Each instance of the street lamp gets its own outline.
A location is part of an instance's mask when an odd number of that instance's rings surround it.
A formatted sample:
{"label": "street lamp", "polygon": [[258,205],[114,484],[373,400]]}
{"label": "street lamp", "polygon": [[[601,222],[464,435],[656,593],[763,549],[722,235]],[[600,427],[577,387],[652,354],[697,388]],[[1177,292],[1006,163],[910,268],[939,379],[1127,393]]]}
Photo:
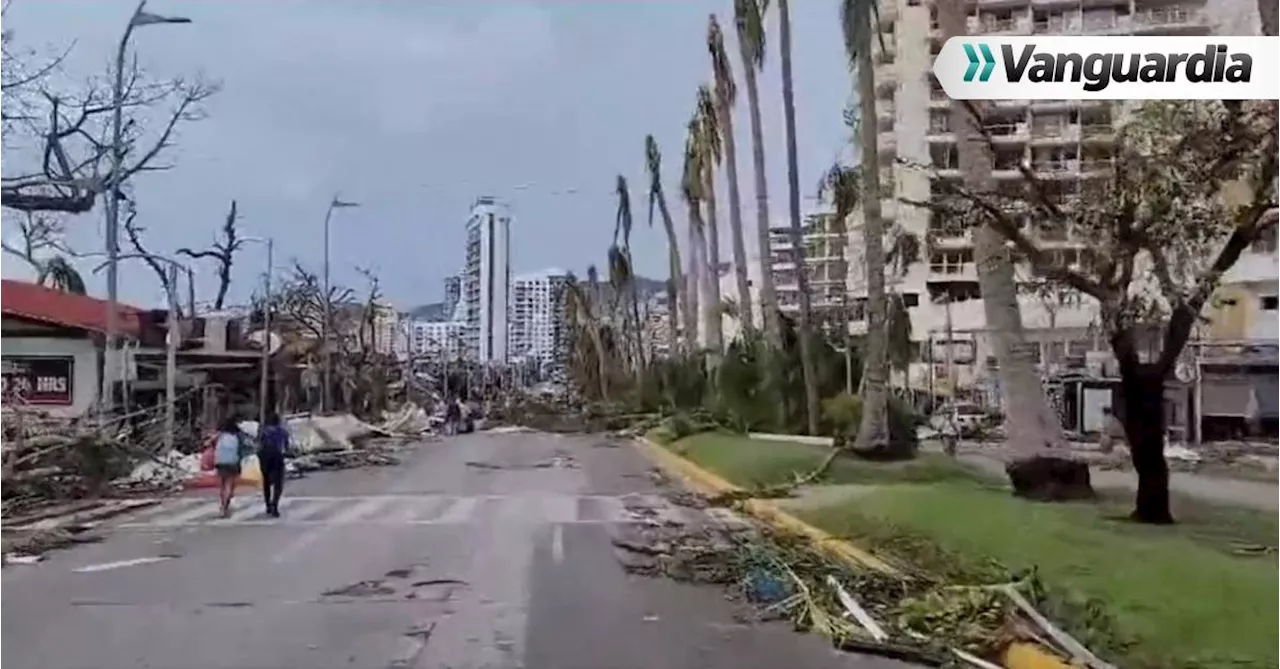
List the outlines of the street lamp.
{"label": "street lamp", "polygon": [[358,207],[359,203],[341,200],[338,194],[334,194],[325,214],[323,235],[324,253],[323,266],[324,316],[322,337],[323,367],[321,402],[321,413],[325,413],[328,408],[331,383],[331,368],[332,364],[330,346],[330,335],[332,315],[332,306],[330,297],[330,224],[334,209]]}
{"label": "street lamp", "polygon": [[142,0],[135,9],[120,39],[116,55],[112,102],[112,127],[111,168],[108,177],[105,207],[106,217],[105,239],[107,256],[108,310],[106,320],[106,336],[105,347],[108,364],[104,365],[101,400],[104,416],[111,403],[114,373],[121,364],[117,357],[119,323],[118,318],[118,235],[120,187],[122,180],[122,165],[124,157],[122,112],[124,104],[124,68],[128,42],[135,28],[157,24],[178,24],[191,23],[190,19],[183,17],[166,17],[145,11],[146,0]]}
{"label": "street lamp", "polygon": [[263,340],[261,346],[260,394],[259,401],[260,405],[259,414],[259,431],[265,426],[268,401],[271,333],[271,310],[274,245],[273,238],[253,237],[247,237],[242,240],[248,242],[265,244],[267,252],[267,260],[265,280],[265,290],[263,312]]}
{"label": "street lamp", "polygon": [[[185,269],[191,286],[192,302],[192,319],[195,315],[194,298],[194,274],[189,266],[167,257],[153,254],[128,254],[107,260],[92,271],[96,274],[105,267],[112,271],[121,259],[143,258],[167,263],[168,269],[165,290],[168,302],[166,356],[165,385],[166,383],[165,439],[166,453],[174,450],[176,423],[176,355],[179,339],[178,315],[180,310],[176,287],[178,269]],[[106,375],[106,365],[104,365],[104,378]]]}

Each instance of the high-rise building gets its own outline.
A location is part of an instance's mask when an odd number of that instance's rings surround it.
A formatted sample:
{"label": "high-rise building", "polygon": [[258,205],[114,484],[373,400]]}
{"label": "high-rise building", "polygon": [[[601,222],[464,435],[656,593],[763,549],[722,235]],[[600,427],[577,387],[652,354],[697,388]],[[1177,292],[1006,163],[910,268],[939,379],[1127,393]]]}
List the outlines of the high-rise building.
{"label": "high-rise building", "polygon": [[[914,336],[921,341],[944,329],[983,331],[985,327],[971,231],[956,229],[924,207],[907,205],[903,202],[927,202],[938,193],[938,183],[961,180],[949,100],[931,72],[932,60],[944,44],[932,3],[909,0],[891,0],[883,6],[880,28],[884,33],[884,49],[873,43],[876,80],[882,207],[886,229],[898,227],[920,240],[920,258],[904,275],[890,280],[909,306]],[[1025,187],[1020,166],[1026,163],[1043,176],[1051,197],[1066,207],[1097,192],[1109,174],[1116,128],[1126,110],[1116,103],[1098,100],[1000,100],[986,107],[985,124],[994,141],[992,178],[998,189],[1017,194]],[[1030,0],[969,4],[968,33],[992,35],[1163,35],[1258,34],[1257,8],[1219,0],[1102,0],[1098,2],[1055,4]],[[1081,306],[1079,300],[1047,306],[1030,294],[1021,297],[1024,324],[1031,329],[1085,330],[1093,317],[1093,309]],[[1066,230],[1039,230],[1050,252],[1068,266],[1079,259],[1083,244]],[[859,258],[850,258],[849,284],[856,315],[865,301],[865,269]],[[859,248],[861,218],[857,212],[850,221],[851,248]],[[1018,279],[1031,278],[1020,270]]]}
{"label": "high-rise building", "polygon": [[[802,232],[802,242],[804,246],[804,263],[806,268],[811,307],[814,312],[822,312],[841,306],[845,290],[847,271],[845,255],[846,236],[833,226],[834,215],[827,213],[812,213],[805,217]],[[770,229],[770,253],[771,269],[780,311],[788,316],[799,312],[799,278],[795,263],[790,227],[780,226]]]}
{"label": "high-rise building", "polygon": [[508,323],[510,278],[509,245],[510,214],[507,208],[491,197],[479,197],[473,206],[466,226],[466,258],[462,279],[462,304],[465,304],[465,346],[468,357],[483,363],[505,363],[508,358]]}
{"label": "high-rise building", "polygon": [[461,296],[462,276],[458,274],[445,277],[444,284],[444,307],[443,312],[447,318],[453,314],[455,308],[459,301]]}
{"label": "high-rise building", "polygon": [[546,369],[551,369],[562,363],[565,341],[565,292],[570,273],[560,269],[549,269],[543,271],[515,277],[511,283],[510,342],[510,360],[536,360]]}

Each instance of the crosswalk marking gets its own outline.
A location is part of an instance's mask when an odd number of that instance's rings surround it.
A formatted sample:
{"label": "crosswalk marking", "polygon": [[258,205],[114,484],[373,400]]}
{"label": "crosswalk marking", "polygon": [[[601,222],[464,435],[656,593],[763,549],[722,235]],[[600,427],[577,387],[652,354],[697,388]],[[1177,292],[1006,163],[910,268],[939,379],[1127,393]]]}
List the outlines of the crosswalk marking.
{"label": "crosswalk marking", "polygon": [[493,495],[461,496],[435,495],[382,495],[343,497],[327,496],[285,496],[281,501],[282,518],[268,517],[261,499],[256,496],[235,498],[230,517],[221,518],[218,500],[213,497],[180,498],[107,522],[119,528],[172,528],[198,526],[221,527],[271,525],[450,525],[493,522],[537,522],[551,524],[610,524],[643,522],[686,521],[709,518],[709,514],[673,505],[659,495],[631,495],[625,496],[544,494],[515,496]]}

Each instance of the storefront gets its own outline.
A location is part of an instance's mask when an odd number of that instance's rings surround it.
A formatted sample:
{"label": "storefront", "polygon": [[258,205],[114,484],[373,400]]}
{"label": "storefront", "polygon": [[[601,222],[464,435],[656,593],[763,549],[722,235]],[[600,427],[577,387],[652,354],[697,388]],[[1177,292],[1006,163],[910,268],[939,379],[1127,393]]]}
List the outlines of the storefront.
{"label": "storefront", "polygon": [[[0,363],[3,369],[3,392],[5,404],[21,404],[58,416],[69,418],[81,417],[96,404],[101,384],[102,341],[105,330],[106,302],[91,297],[75,295],[24,282],[4,280],[0,303],[3,313],[0,348]],[[123,337],[130,338],[136,335],[139,322],[137,311],[129,307],[121,307],[120,330]]]}

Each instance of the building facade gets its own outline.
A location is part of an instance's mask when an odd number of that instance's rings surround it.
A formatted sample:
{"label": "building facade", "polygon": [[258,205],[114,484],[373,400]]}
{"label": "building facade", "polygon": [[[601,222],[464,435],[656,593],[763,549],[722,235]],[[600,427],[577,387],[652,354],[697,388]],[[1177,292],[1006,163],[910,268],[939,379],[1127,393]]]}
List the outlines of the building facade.
{"label": "building facade", "polygon": [[445,278],[444,283],[444,314],[452,314],[460,299],[462,292],[462,275],[453,275]]}
{"label": "building facade", "polygon": [[464,338],[467,355],[480,363],[505,363],[508,359],[510,264],[509,234],[511,217],[507,208],[491,197],[479,197],[473,206],[466,227],[466,257],[462,280],[460,305],[464,305],[464,318],[466,325]]}
{"label": "building facade", "polygon": [[[814,313],[831,311],[843,306],[849,265],[845,259],[847,236],[834,225],[834,214],[818,212],[806,215],[802,230],[802,242],[804,246],[804,260],[812,309]],[[770,251],[771,267],[780,311],[789,316],[798,314],[800,306],[799,274],[796,265],[789,226],[779,226],[770,229]]]}
{"label": "building facade", "polygon": [[441,321],[423,321],[419,320],[408,323],[409,347],[413,357],[440,358],[452,360],[460,358],[464,355],[464,336],[466,328],[466,322],[449,320]]}
{"label": "building facade", "polygon": [[[961,180],[949,100],[931,73],[932,61],[943,45],[935,9],[927,1],[890,0],[880,13],[885,49],[873,44],[876,77],[882,209],[886,229],[900,229],[921,240],[920,258],[901,275],[889,279],[890,288],[902,296],[911,317],[913,334],[928,359],[947,357],[947,378],[941,379],[939,365],[918,364],[912,371],[912,385],[928,382],[960,385],[990,376],[990,353],[970,230],[954,229],[926,208],[902,203],[929,201],[939,190],[939,182]],[[1094,193],[1109,175],[1116,127],[1123,120],[1124,108],[1107,101],[1003,100],[988,105],[985,122],[994,144],[992,177],[998,189],[1019,190],[1024,187],[1020,166],[1026,163],[1043,176],[1051,197],[1065,207]],[[969,5],[969,34],[1008,35],[1168,35],[1259,34],[1257,8],[1215,0],[1104,0],[1100,2],[1059,4],[1015,0]],[[1089,330],[1097,311],[1091,301],[1067,292],[1037,290],[1028,272],[1018,271],[1024,284],[1020,304],[1029,342],[1036,342],[1045,365],[1107,347]],[[1047,250],[1068,266],[1079,259],[1084,243],[1063,230],[1036,229]],[[848,281],[855,332],[865,331],[865,268],[858,258],[851,258]],[[851,248],[860,248],[861,219],[858,211],[849,220]],[[1271,285],[1275,280],[1275,255],[1270,256]],[[969,374],[957,375],[957,369],[970,364]]]}
{"label": "building facade", "polygon": [[566,338],[565,325],[565,293],[570,273],[561,269],[549,269],[539,272],[517,276],[512,280],[511,289],[510,334],[509,344],[511,361],[523,360],[536,363],[549,371],[560,365],[564,359]]}

